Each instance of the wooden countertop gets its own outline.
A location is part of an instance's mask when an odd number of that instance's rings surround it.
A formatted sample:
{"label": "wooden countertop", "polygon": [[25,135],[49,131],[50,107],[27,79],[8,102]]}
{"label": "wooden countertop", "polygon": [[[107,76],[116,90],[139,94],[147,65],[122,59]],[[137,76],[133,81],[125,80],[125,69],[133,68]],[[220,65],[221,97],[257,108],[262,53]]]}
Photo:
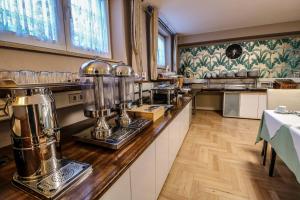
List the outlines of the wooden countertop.
{"label": "wooden countertop", "polygon": [[[62,155],[67,158],[92,164],[93,172],[84,180],[78,185],[70,189],[64,194],[63,199],[99,199],[104,193],[131,165],[155,139],[161,132],[182,110],[191,100],[190,96],[179,100],[177,104],[161,118],[156,121],[142,133],[137,136],[128,144],[119,150],[116,151],[102,148],[73,141],[69,136],[64,142],[62,142]],[[7,199],[32,199],[32,196],[17,189],[11,183],[12,176],[16,170],[14,162],[12,158],[12,149],[7,147],[0,150],[0,155],[6,155],[9,157],[9,161],[0,167],[0,198],[4,197]],[[67,131],[69,135],[71,131],[64,130],[61,132]]]}
{"label": "wooden countertop", "polygon": [[195,88],[191,89],[192,91],[193,92],[207,92],[211,91],[216,92],[266,92],[267,90],[267,88],[253,88],[237,89],[233,89],[217,88]]}

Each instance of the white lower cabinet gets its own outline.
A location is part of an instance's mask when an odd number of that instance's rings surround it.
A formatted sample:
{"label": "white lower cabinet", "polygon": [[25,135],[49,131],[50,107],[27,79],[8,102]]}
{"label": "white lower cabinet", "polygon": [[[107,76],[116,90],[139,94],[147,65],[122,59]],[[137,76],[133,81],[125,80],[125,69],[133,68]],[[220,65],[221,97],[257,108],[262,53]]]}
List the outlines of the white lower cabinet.
{"label": "white lower cabinet", "polygon": [[261,119],[261,117],[263,112],[266,108],[266,93],[258,92],[225,92],[224,94],[223,109],[223,116],[226,117],[237,117],[244,118],[257,119]]}
{"label": "white lower cabinet", "polygon": [[103,196],[100,200],[153,200],[157,199],[166,179],[187,132],[189,127],[190,120],[190,112],[192,111],[190,105],[187,105],[164,130],[160,134],[156,139],[137,159],[132,165],[112,186]]}
{"label": "white lower cabinet", "polygon": [[266,94],[264,93],[241,93],[240,96],[240,106],[239,110],[240,110],[239,116],[242,118],[261,119],[262,113],[266,108]]}
{"label": "white lower cabinet", "polygon": [[132,200],[152,200],[156,199],[155,179],[156,175],[155,172],[155,143],[152,143],[143,153],[132,165],[130,168],[131,182],[131,184]]}
{"label": "white lower cabinet", "polygon": [[169,126],[169,169],[170,169],[176,157],[178,151],[179,139],[179,132],[178,128],[177,121],[175,118],[174,120]]}
{"label": "white lower cabinet", "polygon": [[166,127],[164,131],[160,134],[156,140],[156,199],[157,199],[161,190],[168,175],[169,171],[169,127]]}
{"label": "white lower cabinet", "polygon": [[241,93],[240,96],[240,117],[245,118],[257,118],[258,100],[258,95],[254,93]]}
{"label": "white lower cabinet", "polygon": [[128,169],[110,188],[101,198],[100,200],[121,200],[119,199],[126,200],[131,200],[131,196],[130,179],[130,174]]}

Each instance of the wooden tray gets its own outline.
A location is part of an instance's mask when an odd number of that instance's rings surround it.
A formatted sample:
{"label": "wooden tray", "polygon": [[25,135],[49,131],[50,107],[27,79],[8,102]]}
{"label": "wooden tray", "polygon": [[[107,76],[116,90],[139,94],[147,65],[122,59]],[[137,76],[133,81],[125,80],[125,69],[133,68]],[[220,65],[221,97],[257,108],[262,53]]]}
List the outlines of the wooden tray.
{"label": "wooden tray", "polygon": [[128,114],[136,116],[134,117],[139,117],[147,119],[154,121],[155,121],[160,118],[160,117],[164,115],[165,110],[163,106],[153,105],[142,105],[144,106],[134,108],[130,110],[126,111],[128,112]]}

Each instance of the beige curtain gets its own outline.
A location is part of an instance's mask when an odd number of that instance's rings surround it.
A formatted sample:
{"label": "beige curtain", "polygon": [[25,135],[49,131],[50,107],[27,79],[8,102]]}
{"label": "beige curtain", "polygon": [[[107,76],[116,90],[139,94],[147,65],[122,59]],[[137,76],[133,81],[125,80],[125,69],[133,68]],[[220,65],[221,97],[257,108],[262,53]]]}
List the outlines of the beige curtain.
{"label": "beige curtain", "polygon": [[178,59],[179,61],[178,56],[178,37],[177,33],[174,37],[173,46],[173,53],[172,51],[173,55],[173,71],[178,72],[179,67],[178,64]]}
{"label": "beige curtain", "polygon": [[157,70],[157,59],[158,33],[158,9],[154,7],[153,8],[152,13],[150,21],[150,56],[151,80],[156,80],[158,75]]}
{"label": "beige curtain", "polygon": [[132,65],[135,72],[139,74],[141,74],[143,72],[142,61],[142,42],[141,31],[142,27],[141,24],[142,4],[141,0],[132,0],[131,3],[131,28],[132,28],[131,32],[132,52],[132,57],[133,61]]}

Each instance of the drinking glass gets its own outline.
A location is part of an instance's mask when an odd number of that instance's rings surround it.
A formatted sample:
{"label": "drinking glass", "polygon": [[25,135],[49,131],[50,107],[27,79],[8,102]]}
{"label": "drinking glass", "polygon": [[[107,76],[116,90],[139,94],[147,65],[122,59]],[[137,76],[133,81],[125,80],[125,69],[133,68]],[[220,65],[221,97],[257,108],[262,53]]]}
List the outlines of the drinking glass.
{"label": "drinking glass", "polygon": [[19,70],[20,79],[20,83],[23,84],[28,84],[29,82],[28,73],[29,72],[25,70],[21,70],[20,72]]}
{"label": "drinking glass", "polygon": [[38,80],[39,78],[39,83],[41,84],[45,84],[49,83],[49,72],[45,71],[41,71],[40,73],[39,71],[39,76]]}

